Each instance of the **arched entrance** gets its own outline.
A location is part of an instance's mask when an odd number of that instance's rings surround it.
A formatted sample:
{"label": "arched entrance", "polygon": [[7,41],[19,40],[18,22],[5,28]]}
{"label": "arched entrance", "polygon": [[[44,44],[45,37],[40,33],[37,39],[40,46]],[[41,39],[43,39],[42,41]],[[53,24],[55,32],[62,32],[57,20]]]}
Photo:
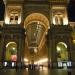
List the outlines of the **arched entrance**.
{"label": "arched entrance", "polygon": [[43,26],[47,29],[49,26],[49,21],[46,16],[40,13],[33,13],[29,15],[28,15],[25,20],[24,23],[24,28],[26,28],[31,22],[38,21],[43,25],[45,25]]}
{"label": "arched entrance", "polygon": [[[49,21],[46,16],[40,13],[33,13],[29,15],[28,15],[25,20],[24,23],[24,27],[26,30],[26,41],[25,39],[26,42],[25,53],[29,53],[27,54],[25,54],[25,58],[30,57],[28,58],[31,64],[32,63],[33,63],[37,61],[41,60],[45,58],[49,58],[48,57],[47,53],[48,54],[47,52],[48,48],[47,50],[46,37],[45,36],[48,30],[49,27],[50,29],[49,22]],[[46,53],[47,54],[44,53],[45,51]],[[40,58],[42,59],[39,59]]]}
{"label": "arched entrance", "polygon": [[14,42],[10,42],[6,44],[6,49],[5,60],[8,61],[17,61],[17,44]]}
{"label": "arched entrance", "polygon": [[57,53],[57,61],[68,61],[68,52],[66,43],[62,42],[59,42],[56,47]]}

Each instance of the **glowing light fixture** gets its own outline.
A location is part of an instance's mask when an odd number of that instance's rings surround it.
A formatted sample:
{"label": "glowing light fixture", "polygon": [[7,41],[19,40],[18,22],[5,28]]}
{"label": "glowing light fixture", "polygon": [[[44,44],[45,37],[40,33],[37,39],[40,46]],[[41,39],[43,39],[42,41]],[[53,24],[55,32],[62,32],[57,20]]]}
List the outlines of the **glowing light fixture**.
{"label": "glowing light fixture", "polygon": [[37,48],[34,48],[34,52],[37,53]]}
{"label": "glowing light fixture", "polygon": [[73,40],[73,43],[75,43],[75,40]]}
{"label": "glowing light fixture", "polygon": [[58,45],[57,47],[57,50],[58,52],[62,50],[61,49]]}
{"label": "glowing light fixture", "polygon": [[7,66],[7,62],[4,62],[4,66],[6,67]]}
{"label": "glowing light fixture", "polygon": [[15,50],[15,47],[13,47],[13,50]]}
{"label": "glowing light fixture", "polygon": [[71,67],[72,65],[71,61],[67,61],[63,62],[65,61],[61,61],[59,62],[58,63],[58,67]]}
{"label": "glowing light fixture", "polygon": [[24,58],[24,62],[28,62],[28,59],[26,58]]}
{"label": "glowing light fixture", "polygon": [[58,67],[62,67],[62,62],[58,62]]}
{"label": "glowing light fixture", "polygon": [[41,59],[33,63],[36,64],[41,64],[47,62],[48,62],[48,58],[43,58],[45,59]]}
{"label": "glowing light fixture", "polygon": [[13,63],[12,61],[12,67],[16,66],[15,65],[14,61]]}

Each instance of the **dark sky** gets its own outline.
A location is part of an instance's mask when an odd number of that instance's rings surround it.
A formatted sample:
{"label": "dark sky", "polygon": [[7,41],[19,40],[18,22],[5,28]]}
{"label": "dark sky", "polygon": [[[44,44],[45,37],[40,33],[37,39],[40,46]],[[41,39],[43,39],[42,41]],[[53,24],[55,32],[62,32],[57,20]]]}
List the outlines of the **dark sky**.
{"label": "dark sky", "polygon": [[75,0],[74,1],[72,0],[69,5],[68,8],[68,13],[69,19],[70,21],[74,21],[75,23]]}
{"label": "dark sky", "polygon": [[3,0],[0,0],[0,20],[3,20],[4,18],[4,12],[5,8],[4,5]]}
{"label": "dark sky", "polygon": [[[71,0],[68,6],[68,11],[69,21],[75,21],[75,0]],[[0,20],[4,20],[4,13],[5,7],[3,3],[3,0],[0,0]]]}

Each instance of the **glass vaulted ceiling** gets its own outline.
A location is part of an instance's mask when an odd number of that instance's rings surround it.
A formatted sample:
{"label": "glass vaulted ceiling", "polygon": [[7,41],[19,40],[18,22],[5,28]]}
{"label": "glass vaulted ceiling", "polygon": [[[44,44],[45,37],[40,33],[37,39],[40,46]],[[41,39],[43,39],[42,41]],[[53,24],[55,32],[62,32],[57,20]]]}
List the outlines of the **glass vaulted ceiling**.
{"label": "glass vaulted ceiling", "polygon": [[37,22],[33,22],[29,24],[26,31],[27,35],[28,45],[29,49],[33,51],[36,49],[34,48],[38,49],[38,45],[39,46],[42,39],[45,31],[45,27],[36,21]]}

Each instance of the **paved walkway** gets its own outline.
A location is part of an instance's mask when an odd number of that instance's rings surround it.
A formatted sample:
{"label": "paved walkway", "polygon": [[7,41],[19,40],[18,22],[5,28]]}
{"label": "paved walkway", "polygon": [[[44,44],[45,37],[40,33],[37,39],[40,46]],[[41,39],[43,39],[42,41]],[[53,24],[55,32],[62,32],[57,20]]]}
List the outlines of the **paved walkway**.
{"label": "paved walkway", "polygon": [[[68,75],[67,72],[67,70],[59,70],[61,69],[53,70],[49,70],[46,68],[42,69],[38,70],[40,69],[34,70],[22,69],[17,69],[19,70],[13,69],[4,69],[0,70],[0,75]],[[51,74],[51,72],[52,72],[52,73]]]}

